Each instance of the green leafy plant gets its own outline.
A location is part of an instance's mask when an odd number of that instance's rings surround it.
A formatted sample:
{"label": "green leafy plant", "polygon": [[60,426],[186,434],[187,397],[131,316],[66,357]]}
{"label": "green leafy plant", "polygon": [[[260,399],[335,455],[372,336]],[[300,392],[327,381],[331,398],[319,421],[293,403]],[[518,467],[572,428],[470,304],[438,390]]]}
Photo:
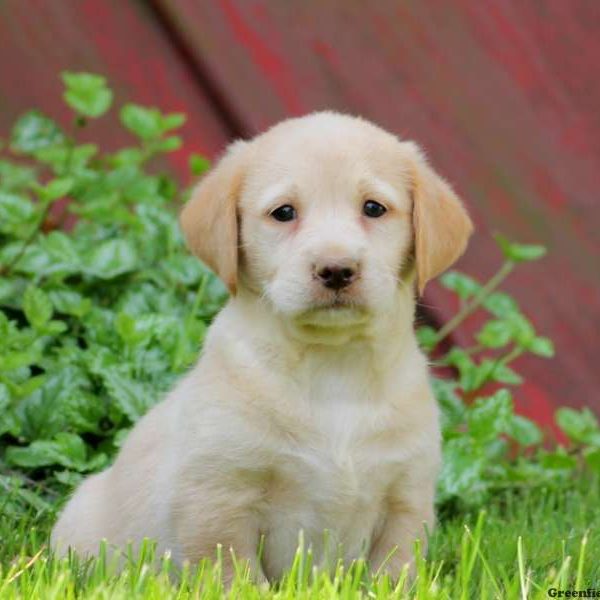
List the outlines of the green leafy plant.
{"label": "green leafy plant", "polygon": [[[104,79],[95,75],[64,73],[66,103],[74,110],[75,135],[69,135],[39,110],[24,114],[14,125],[8,146],[0,160],[0,471],[11,474],[0,478],[0,486],[22,485],[22,476],[50,484],[75,484],[81,474],[106,466],[131,426],[195,359],[208,323],[226,299],[226,288],[184,248],[173,204],[178,187],[168,176],[150,174],[146,164],[159,154],[177,149],[182,141],[171,133],[186,121],[182,114],[163,114],[157,109],[128,104],[120,112],[121,122],[138,140],[114,153],[101,153],[94,144],[77,143],[77,131],[108,110],[113,96]],[[192,165],[196,175],[207,168],[207,162],[196,156]],[[66,232],[64,224],[71,213],[79,219],[72,230]]]}
{"label": "green leafy plant", "polygon": [[[152,406],[196,357],[208,324],[226,299],[226,290],[219,280],[186,251],[176,220],[174,202],[179,194],[177,183],[164,174],[154,174],[149,164],[155,156],[181,148],[181,138],[173,133],[185,122],[185,115],[127,103],[119,112],[120,123],[132,134],[132,145],[111,153],[76,138],[89,119],[106,118],[114,96],[103,77],[89,74],[64,73],[65,101],[73,111],[73,132],[68,133],[41,111],[30,111],[17,120],[0,159],[0,493],[7,490],[5,510],[19,510],[19,503],[39,508],[79,480],[83,474],[103,468],[112,459],[133,423]],[[453,348],[438,360],[456,371],[456,378],[433,381],[442,410],[445,460],[439,488],[439,503],[445,507],[474,507],[499,488],[563,484],[580,468],[600,470],[600,431],[592,412],[560,409],[557,422],[571,441],[571,447],[544,450],[539,427],[514,412],[511,390],[523,381],[510,364],[526,351],[546,358],[554,353],[551,341],[539,335],[512,298],[496,289],[519,262],[541,258],[544,248],[516,244],[497,238],[506,262],[486,284],[454,271],[443,276],[442,283],[460,297],[463,307],[439,332],[423,326],[418,332],[422,345],[430,352],[474,311],[484,310],[489,317],[470,348]],[[191,174],[200,175],[208,168],[208,161],[197,154],[189,159]],[[78,220],[69,230],[70,214]]]}
{"label": "green leafy plant", "polygon": [[430,352],[468,318],[479,310],[485,312],[486,320],[474,336],[474,344],[469,348],[453,347],[435,362],[455,370],[455,379],[434,379],[434,387],[442,412],[444,451],[444,464],[438,487],[438,503],[446,507],[475,507],[484,503],[492,493],[509,488],[557,487],[569,483],[575,474],[585,468],[598,471],[600,464],[600,430],[597,419],[588,408],[579,411],[561,407],[557,412],[557,424],[569,441],[569,448],[559,446],[552,450],[544,449],[542,432],[534,422],[516,413],[514,409],[513,393],[524,380],[510,365],[526,352],[542,358],[554,357],[554,347],[551,340],[538,334],[529,319],[524,315],[515,299],[497,288],[520,263],[537,260],[546,254],[544,246],[516,244],[497,234],[496,239],[504,260],[496,273],[485,284],[455,270],[441,276],[441,284],[458,296],[461,306],[456,315],[437,331],[425,325],[417,331],[422,346]]}

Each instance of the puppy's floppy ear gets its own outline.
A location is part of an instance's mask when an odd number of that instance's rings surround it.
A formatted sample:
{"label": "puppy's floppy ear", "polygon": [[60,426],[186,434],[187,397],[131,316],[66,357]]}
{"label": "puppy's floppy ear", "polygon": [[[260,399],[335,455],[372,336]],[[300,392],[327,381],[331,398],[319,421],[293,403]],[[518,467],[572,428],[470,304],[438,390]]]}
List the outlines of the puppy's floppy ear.
{"label": "puppy's floppy ear", "polygon": [[462,203],[449,184],[430,167],[421,151],[415,144],[406,143],[412,156],[411,178],[413,203],[412,216],[415,239],[415,251],[418,293],[422,294],[428,281],[445,271],[449,267],[463,254],[470,236],[473,231],[473,225]]}
{"label": "puppy's floppy ear", "polygon": [[180,224],[188,245],[192,252],[217,274],[227,286],[231,293],[235,293],[237,284],[238,254],[238,238],[237,205],[245,171],[249,143],[238,141],[229,146],[225,154],[211,171],[198,183],[180,214]]}

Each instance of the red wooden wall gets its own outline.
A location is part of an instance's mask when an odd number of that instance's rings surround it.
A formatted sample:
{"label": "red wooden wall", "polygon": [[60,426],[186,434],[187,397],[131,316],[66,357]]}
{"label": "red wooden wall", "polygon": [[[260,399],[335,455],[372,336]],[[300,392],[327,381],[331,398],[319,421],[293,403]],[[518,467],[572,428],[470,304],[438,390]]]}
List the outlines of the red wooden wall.
{"label": "red wooden wall", "polygon": [[[600,3],[596,0],[464,0],[425,2],[421,0],[359,1],[201,0],[5,0],[0,3],[0,136],[6,132],[13,117],[27,107],[39,106],[64,121],[57,75],[62,69],[95,71],[107,75],[117,91],[117,101],[128,99],[188,113],[187,148],[214,156],[232,136],[249,136],[284,117],[327,107],[360,114],[407,138],[413,138],[426,148],[435,166],[452,181],[469,206],[479,230],[459,267],[482,278],[493,273],[500,259],[489,234],[498,230],[518,241],[547,244],[551,252],[544,262],[522,267],[506,285],[526,309],[539,330],[555,339],[558,357],[551,361],[524,357],[518,366],[529,378],[518,400],[521,411],[546,422],[555,404],[590,405],[600,410],[600,371],[596,354],[599,348],[600,276],[598,245],[600,224],[600,37]],[[424,301],[441,321],[455,308],[441,288],[433,286]],[[111,145],[122,141],[124,134],[99,122],[90,133]],[[168,166],[180,174],[185,173],[185,153],[177,153]]]}

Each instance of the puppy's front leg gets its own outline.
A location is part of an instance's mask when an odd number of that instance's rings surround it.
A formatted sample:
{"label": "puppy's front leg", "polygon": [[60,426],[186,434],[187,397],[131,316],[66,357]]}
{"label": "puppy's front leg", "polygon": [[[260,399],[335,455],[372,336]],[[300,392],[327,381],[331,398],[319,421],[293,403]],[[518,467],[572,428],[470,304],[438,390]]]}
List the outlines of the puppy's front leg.
{"label": "puppy's front leg", "polygon": [[183,502],[180,497],[175,508],[175,523],[176,539],[182,560],[186,560],[193,564],[204,558],[216,559],[220,549],[223,583],[229,586],[235,575],[236,567],[241,568],[249,567],[252,580],[258,584],[266,584],[267,580],[260,564],[259,556],[260,532],[256,513],[252,510],[255,494],[249,490],[218,490],[213,488],[189,491],[182,497],[187,497],[188,501]]}
{"label": "puppy's front leg", "polygon": [[427,545],[427,533],[432,531],[435,522],[434,509],[434,486],[430,483],[419,489],[409,488],[400,493],[396,492],[388,500],[387,513],[384,520],[382,530],[372,546],[369,555],[369,561],[372,571],[389,574],[393,579],[397,579],[404,567],[408,564],[410,575],[414,574],[414,543],[417,538],[421,541],[422,554],[426,553]]}

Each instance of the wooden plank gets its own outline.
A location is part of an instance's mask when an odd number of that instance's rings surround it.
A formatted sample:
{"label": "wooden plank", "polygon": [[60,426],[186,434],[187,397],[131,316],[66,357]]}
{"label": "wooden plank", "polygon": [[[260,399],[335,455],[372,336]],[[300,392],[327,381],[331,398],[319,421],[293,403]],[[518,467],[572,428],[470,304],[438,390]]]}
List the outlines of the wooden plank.
{"label": "wooden plank", "polygon": [[[547,422],[554,404],[591,405],[600,410],[600,372],[597,367],[600,272],[597,266],[599,215],[597,195],[600,166],[600,80],[594,75],[600,66],[600,4],[595,0],[545,0],[541,2],[460,0],[450,3],[431,3],[418,0],[371,2],[295,2],[223,0],[212,2],[153,0],[173,30],[227,102],[227,108],[241,123],[248,136],[287,116],[327,108],[362,114],[404,137],[418,140],[428,151],[435,166],[450,179],[467,202],[479,228],[470,250],[459,266],[468,272],[487,277],[497,268],[500,259],[489,235],[494,229],[523,242],[540,242],[549,246],[550,256],[542,263],[522,267],[509,281],[507,289],[517,297],[540,331],[555,338],[558,356],[551,362],[527,358],[519,365],[532,382],[519,402],[521,410]],[[432,287],[425,300],[443,320],[452,308],[441,288]]]}
{"label": "wooden plank", "polygon": [[[105,75],[115,91],[115,106],[131,101],[171,111],[187,112],[188,120],[182,131],[186,144],[183,150],[171,154],[162,164],[183,177],[188,177],[186,160],[190,150],[212,156],[221,150],[229,135],[212,103],[197,82],[195,71],[171,43],[155,14],[145,2],[134,0],[64,0],[60,2],[41,0],[26,2],[19,0],[6,0],[0,3],[0,70],[2,86],[0,97],[0,136],[6,136],[15,118],[24,111],[34,107],[41,108],[66,126],[72,121],[72,115],[61,100],[62,86],[59,75],[62,70],[88,71]],[[117,117],[114,113],[90,124],[85,137],[98,141],[106,148],[115,148],[135,140],[118,125]]]}

